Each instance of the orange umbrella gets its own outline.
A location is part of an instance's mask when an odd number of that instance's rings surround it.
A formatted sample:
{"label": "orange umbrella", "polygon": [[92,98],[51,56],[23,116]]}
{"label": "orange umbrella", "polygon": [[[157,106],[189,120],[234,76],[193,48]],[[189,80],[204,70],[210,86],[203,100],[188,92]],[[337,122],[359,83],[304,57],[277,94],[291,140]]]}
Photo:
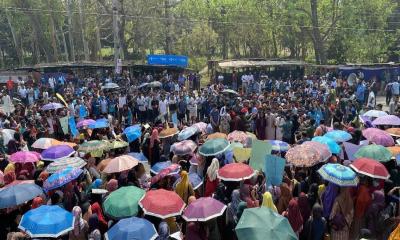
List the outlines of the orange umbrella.
{"label": "orange umbrella", "polygon": [[384,130],[391,135],[393,136],[400,137],[400,128],[391,128]]}
{"label": "orange umbrella", "polygon": [[159,138],[165,138],[173,136],[176,134],[178,134],[179,130],[176,128],[169,128],[162,130],[159,135]]}
{"label": "orange umbrella", "polygon": [[210,134],[207,136],[207,140],[219,138],[227,139],[227,135],[225,133],[217,132],[216,133]]}
{"label": "orange umbrella", "polygon": [[394,157],[400,154],[400,146],[393,146],[391,147],[387,147],[387,149],[391,152]]}

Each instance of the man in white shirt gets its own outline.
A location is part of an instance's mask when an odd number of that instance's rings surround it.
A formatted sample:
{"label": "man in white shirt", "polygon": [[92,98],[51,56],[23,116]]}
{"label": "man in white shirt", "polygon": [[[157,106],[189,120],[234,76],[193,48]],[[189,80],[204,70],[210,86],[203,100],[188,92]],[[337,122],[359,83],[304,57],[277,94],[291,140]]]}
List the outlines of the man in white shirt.
{"label": "man in white shirt", "polygon": [[394,97],[399,96],[400,88],[399,90],[400,85],[398,81],[394,81],[392,85],[392,93]]}
{"label": "man in white shirt", "polygon": [[369,94],[367,102],[367,107],[371,109],[374,109],[375,107],[376,102],[375,99],[375,94],[372,90],[370,86],[369,88]]}
{"label": "man in white shirt", "polygon": [[139,97],[138,97],[136,101],[138,108],[139,112],[139,116],[138,117],[140,122],[143,123],[146,121],[146,100],[142,93],[141,93]]}
{"label": "man in white shirt", "polygon": [[161,117],[161,118],[163,122],[167,119],[168,119],[168,106],[169,102],[168,101],[163,94],[161,97],[161,100],[159,102],[159,110]]}

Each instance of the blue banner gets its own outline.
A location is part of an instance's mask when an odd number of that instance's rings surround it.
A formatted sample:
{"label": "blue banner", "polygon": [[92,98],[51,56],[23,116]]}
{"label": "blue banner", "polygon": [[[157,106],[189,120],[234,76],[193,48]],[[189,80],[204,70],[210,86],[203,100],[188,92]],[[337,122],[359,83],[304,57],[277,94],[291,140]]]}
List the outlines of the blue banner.
{"label": "blue banner", "polygon": [[187,67],[188,65],[188,60],[189,60],[187,56],[173,55],[148,55],[147,58],[147,63],[150,65],[163,65],[172,66]]}
{"label": "blue banner", "polygon": [[68,121],[69,123],[69,127],[74,138],[78,136],[79,134],[79,132],[76,127],[76,123],[74,117],[70,117]]}

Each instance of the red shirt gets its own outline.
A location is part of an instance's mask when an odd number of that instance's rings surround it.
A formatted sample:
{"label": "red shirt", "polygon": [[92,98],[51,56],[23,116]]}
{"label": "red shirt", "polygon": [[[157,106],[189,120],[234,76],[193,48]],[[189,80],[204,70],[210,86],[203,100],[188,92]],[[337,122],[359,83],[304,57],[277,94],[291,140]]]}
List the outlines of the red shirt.
{"label": "red shirt", "polygon": [[7,82],[7,88],[8,90],[12,90],[14,86],[14,83],[12,79],[9,79]]}

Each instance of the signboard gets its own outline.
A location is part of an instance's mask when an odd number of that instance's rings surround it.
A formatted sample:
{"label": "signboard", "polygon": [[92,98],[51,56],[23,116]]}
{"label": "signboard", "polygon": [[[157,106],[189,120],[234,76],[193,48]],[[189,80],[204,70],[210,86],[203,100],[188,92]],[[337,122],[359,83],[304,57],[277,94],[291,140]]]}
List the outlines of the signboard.
{"label": "signboard", "polygon": [[147,58],[147,63],[150,65],[164,65],[171,66],[186,67],[188,66],[188,62],[189,60],[187,56],[173,55],[148,55]]}

